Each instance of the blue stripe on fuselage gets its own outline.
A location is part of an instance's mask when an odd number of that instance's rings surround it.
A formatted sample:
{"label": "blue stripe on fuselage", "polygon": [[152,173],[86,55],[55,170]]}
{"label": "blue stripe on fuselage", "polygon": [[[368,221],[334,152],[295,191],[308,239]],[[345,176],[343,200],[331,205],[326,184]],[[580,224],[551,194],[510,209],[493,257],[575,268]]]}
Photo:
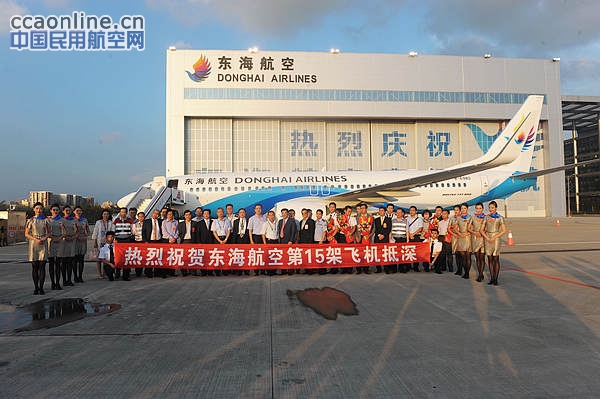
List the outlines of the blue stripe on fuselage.
{"label": "blue stripe on fuselage", "polygon": [[280,187],[274,187],[270,190],[266,189],[262,190],[253,190],[244,192],[240,192],[206,204],[201,204],[204,209],[210,209],[214,212],[219,207],[225,208],[226,204],[231,203],[236,207],[235,211],[244,208],[248,216],[254,215],[254,205],[261,204],[264,211],[272,209],[277,203],[294,199],[314,199],[325,198],[330,196],[346,192],[349,190],[337,188],[331,188],[328,195],[318,194],[320,195],[311,195],[310,191],[305,189],[299,190],[293,188],[293,186],[288,186],[285,190]]}
{"label": "blue stripe on fuselage", "polygon": [[468,201],[466,202],[470,205],[474,205],[478,202],[486,202],[498,199],[505,199],[517,192],[528,189],[532,187],[536,188],[537,178],[519,179],[514,179],[510,177],[497,186],[490,190],[485,194]]}

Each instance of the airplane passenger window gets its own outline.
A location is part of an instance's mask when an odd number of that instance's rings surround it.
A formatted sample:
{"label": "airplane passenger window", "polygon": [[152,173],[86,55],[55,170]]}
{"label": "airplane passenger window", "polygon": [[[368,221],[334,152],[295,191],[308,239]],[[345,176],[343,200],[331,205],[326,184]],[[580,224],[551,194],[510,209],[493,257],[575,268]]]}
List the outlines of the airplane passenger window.
{"label": "airplane passenger window", "polygon": [[366,184],[363,184],[362,187],[365,188],[366,188]]}
{"label": "airplane passenger window", "polygon": [[238,187],[236,185],[234,188],[234,191],[238,192],[236,191],[238,191]]}
{"label": "airplane passenger window", "polygon": [[441,187],[443,188],[444,187],[444,183],[441,183]]}
{"label": "airplane passenger window", "polygon": [[206,187],[202,187],[202,192],[206,192]]}
{"label": "airplane passenger window", "polygon": [[231,187],[229,185],[227,188],[227,191],[231,191]]}
{"label": "airplane passenger window", "polygon": [[354,189],[354,185],[350,185],[350,188],[353,189]]}
{"label": "airplane passenger window", "polygon": [[454,183],[452,183],[452,187],[456,187],[456,184]]}
{"label": "airplane passenger window", "polygon": [[243,186],[241,186],[240,189],[241,191],[245,191],[245,187]]}
{"label": "airplane passenger window", "polygon": [[285,186],[281,186],[282,191],[285,191],[286,187]]}
{"label": "airplane passenger window", "polygon": [[344,185],[344,188],[347,189],[348,187],[348,185]]}
{"label": "airplane passenger window", "polygon": [[270,186],[268,186],[268,190],[271,191],[272,189],[272,187]]}
{"label": "airplane passenger window", "polygon": [[438,188],[439,186],[438,182],[437,184],[436,182],[435,187]]}
{"label": "airplane passenger window", "polygon": [[225,188],[223,187],[221,187],[221,191],[225,191]]}
{"label": "airplane passenger window", "polygon": [[212,191],[212,187],[209,187],[208,191],[209,190],[210,193]]}
{"label": "airplane passenger window", "polygon": [[200,190],[200,188],[198,187],[196,187],[196,192],[199,192]]}

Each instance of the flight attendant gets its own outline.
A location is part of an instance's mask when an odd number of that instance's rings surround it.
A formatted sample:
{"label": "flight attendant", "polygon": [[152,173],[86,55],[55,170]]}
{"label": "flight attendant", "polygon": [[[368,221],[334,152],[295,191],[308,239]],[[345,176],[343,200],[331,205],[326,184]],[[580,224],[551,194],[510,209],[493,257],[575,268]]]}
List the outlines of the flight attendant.
{"label": "flight attendant", "polygon": [[63,276],[63,284],[66,286],[73,286],[72,277],[75,260],[75,240],[77,239],[78,231],[78,227],[76,219],[72,214],[71,206],[67,205],[63,207],[62,230],[63,246],[62,250],[63,262],[62,272]]}
{"label": "flight attendant", "polygon": [[471,251],[475,256],[476,263],[478,274],[476,281],[480,282],[484,280],[485,257],[484,238],[481,232],[481,228],[484,222],[485,215],[483,209],[483,204],[480,202],[475,205],[475,213],[472,218],[472,223],[470,228],[471,238]]}
{"label": "flight attendant", "polygon": [[[28,252],[29,260],[32,264],[32,277],[34,284],[34,295],[44,295],[45,293],[43,288],[45,280],[45,266],[47,258],[47,249],[46,242],[50,235],[49,222],[47,218],[43,213],[43,204],[36,202],[33,208],[34,212],[34,216],[26,222],[25,236],[29,241],[29,250]],[[52,290],[56,287],[53,281]]]}
{"label": "flight attendant", "polygon": [[469,230],[472,223],[472,219],[468,212],[468,205],[464,203],[460,205],[460,216],[456,219],[455,228],[455,232],[457,236],[457,243],[456,247],[457,261],[464,271],[463,278],[465,279],[469,279],[469,274],[471,266],[471,239]]}
{"label": "flight attendant", "polygon": [[49,272],[52,284],[52,289],[61,290],[60,279],[61,273],[64,266],[63,261],[63,245],[62,234],[63,236],[62,227],[62,217],[60,214],[60,208],[58,204],[53,204],[50,209],[51,215],[49,218],[49,239],[47,240],[48,244]]}
{"label": "flight attendant", "polygon": [[488,263],[490,274],[490,281],[488,284],[498,285],[498,278],[500,266],[499,264],[500,246],[500,239],[506,232],[506,226],[503,217],[497,213],[497,204],[495,201],[491,201],[488,206],[489,213],[485,218],[480,231],[485,239],[484,243],[485,249],[485,253],[488,259]]}
{"label": "flight attendant", "polygon": [[77,236],[75,242],[75,262],[73,268],[75,282],[84,283],[82,276],[84,267],[84,261],[87,250],[87,240],[90,233],[89,225],[87,219],[83,217],[83,210],[80,206],[76,206],[74,210],[77,227]]}
{"label": "flight attendant", "polygon": [[[456,233],[457,227],[457,220],[460,216],[460,205],[455,205],[453,208],[454,215],[450,219],[448,230],[451,235],[451,247],[450,262],[452,264],[452,254],[454,254],[456,259],[456,263],[457,269],[454,275],[462,275],[463,273],[462,269],[462,265],[463,264],[459,263],[458,256],[456,252],[457,245],[458,239],[458,234]],[[450,264],[450,270],[453,266]]]}

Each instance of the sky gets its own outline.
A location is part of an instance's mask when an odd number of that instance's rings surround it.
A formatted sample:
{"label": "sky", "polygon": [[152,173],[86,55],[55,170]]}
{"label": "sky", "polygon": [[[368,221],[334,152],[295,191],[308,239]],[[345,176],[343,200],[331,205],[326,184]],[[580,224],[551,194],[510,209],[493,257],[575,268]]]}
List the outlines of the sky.
{"label": "sky", "polygon": [[[596,0],[369,0],[129,0],[0,0],[0,179],[0,202],[27,198],[29,191],[39,190],[95,196],[97,202],[116,201],[153,178],[165,174],[165,75],[166,49],[173,44],[178,48],[239,50],[255,46],[265,50],[326,52],[337,47],[341,52],[438,54],[476,56],[489,53],[496,57],[551,58],[560,57],[562,94],[600,96],[600,33],[597,18],[600,13],[600,2]],[[145,19],[145,50],[92,52],[15,51],[10,49],[9,20],[12,15],[71,15],[75,10],[90,15],[109,15],[115,20],[124,15],[142,15]]]}

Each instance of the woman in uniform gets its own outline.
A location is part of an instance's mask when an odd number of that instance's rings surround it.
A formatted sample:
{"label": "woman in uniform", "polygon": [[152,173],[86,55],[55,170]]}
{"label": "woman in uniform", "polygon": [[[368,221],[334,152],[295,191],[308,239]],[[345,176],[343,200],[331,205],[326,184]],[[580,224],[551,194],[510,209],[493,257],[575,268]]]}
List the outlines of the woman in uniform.
{"label": "woman in uniform", "polygon": [[450,218],[448,230],[451,235],[451,248],[450,261],[452,264],[452,254],[454,254],[456,261],[455,261],[457,268],[455,275],[462,275],[462,265],[459,261],[459,256],[456,251],[458,239],[457,228],[457,220],[460,216],[460,205],[455,205],[453,208],[454,215]]}
{"label": "woman in uniform", "polygon": [[482,226],[484,222],[485,215],[483,211],[483,204],[480,202],[475,205],[475,213],[472,218],[472,222],[470,230],[471,236],[471,251],[475,256],[476,263],[478,274],[476,281],[480,282],[484,280],[485,258],[484,240],[483,236],[480,232]]}
{"label": "woman in uniform", "polygon": [[52,283],[52,289],[61,290],[60,281],[61,272],[63,267],[62,260],[62,248],[63,244],[62,237],[62,218],[60,214],[60,208],[58,204],[53,204],[50,209],[51,215],[49,219],[49,231],[48,248],[49,268],[49,272]]}
{"label": "woman in uniform", "polygon": [[73,267],[75,282],[84,283],[82,276],[84,267],[85,257],[87,250],[87,240],[90,233],[90,230],[87,219],[83,217],[83,210],[80,206],[76,206],[74,210],[76,223],[77,223],[77,236],[75,242],[75,263]]}
{"label": "woman in uniform", "polygon": [[484,243],[485,247],[485,253],[488,259],[488,265],[490,273],[490,281],[488,284],[498,285],[498,278],[500,266],[499,264],[500,244],[500,237],[506,233],[506,226],[503,217],[497,213],[497,204],[495,201],[491,201],[488,206],[489,212],[490,212],[485,218],[480,231],[485,239]]}
{"label": "woman in uniform", "polygon": [[47,254],[46,241],[49,236],[49,223],[46,216],[43,213],[43,206],[40,202],[36,202],[33,208],[34,212],[34,216],[26,222],[25,236],[29,241],[29,250],[28,252],[29,260],[32,264],[32,278],[35,286],[34,295],[44,295],[45,293],[43,288],[45,280],[45,266],[47,258]]}
{"label": "woman in uniform", "polygon": [[75,257],[75,242],[78,233],[77,226],[77,222],[72,214],[72,210],[70,206],[67,205],[63,207],[62,232],[63,230],[63,246],[62,261],[63,265],[62,269],[63,275],[63,285],[68,286],[73,286],[72,275]]}
{"label": "woman in uniform", "polygon": [[[112,218],[110,212],[106,209],[101,212],[101,219],[96,221],[92,235],[92,239],[94,240],[94,248],[98,250],[104,246],[106,242],[106,233],[109,231],[115,232],[115,225],[111,222]],[[102,262],[98,261],[97,264],[98,278],[104,278],[104,274],[102,266]]]}
{"label": "woman in uniform", "polygon": [[464,274],[461,276],[465,279],[469,279],[469,273],[471,266],[471,240],[469,230],[471,226],[472,220],[471,216],[468,213],[468,205],[464,203],[460,205],[460,216],[456,219],[455,230],[457,237],[456,253],[457,255],[457,262],[460,262],[458,267],[464,269]]}

